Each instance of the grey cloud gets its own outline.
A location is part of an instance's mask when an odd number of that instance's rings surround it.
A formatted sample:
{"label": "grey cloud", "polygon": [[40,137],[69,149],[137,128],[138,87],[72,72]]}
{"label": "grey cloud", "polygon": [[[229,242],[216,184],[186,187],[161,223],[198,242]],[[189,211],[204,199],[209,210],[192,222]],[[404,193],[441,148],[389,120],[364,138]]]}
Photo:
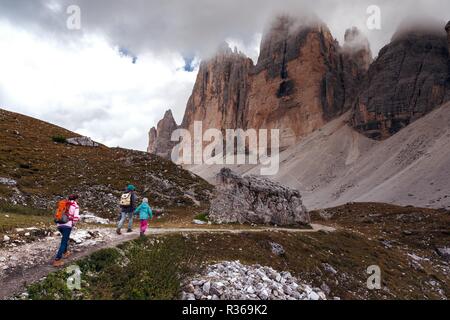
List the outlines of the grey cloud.
{"label": "grey cloud", "polygon": [[[52,12],[47,5],[52,0],[2,0],[0,4],[0,17],[6,18],[16,24],[33,27],[40,31],[44,30],[63,39],[77,36],[81,33],[67,30],[65,24],[67,5],[78,4],[82,11],[82,31],[87,33],[100,32],[107,36],[113,44],[125,47],[137,53],[149,50],[161,54],[170,51],[176,51],[186,55],[197,54],[203,57],[213,52],[219,43],[229,37],[241,39],[246,44],[251,42],[255,33],[261,32],[273,16],[280,13],[301,14],[311,11],[316,13],[330,28],[335,36],[342,41],[346,29],[354,25],[358,27],[368,36],[375,53],[390,40],[398,25],[404,18],[417,13],[430,16],[437,21],[447,21],[450,17],[450,1],[446,0],[317,0],[313,1],[301,0],[232,0],[222,1],[200,0],[131,0],[127,1],[115,0],[62,0],[58,2],[63,10],[59,12]],[[382,16],[382,30],[370,31],[365,26],[367,18],[366,10],[369,5],[380,5]]]}

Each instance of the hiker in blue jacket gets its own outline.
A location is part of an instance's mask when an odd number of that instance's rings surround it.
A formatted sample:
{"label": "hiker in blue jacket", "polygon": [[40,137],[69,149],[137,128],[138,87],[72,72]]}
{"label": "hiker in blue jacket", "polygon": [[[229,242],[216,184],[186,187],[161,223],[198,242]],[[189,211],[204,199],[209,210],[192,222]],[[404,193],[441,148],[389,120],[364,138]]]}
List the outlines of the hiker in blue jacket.
{"label": "hiker in blue jacket", "polygon": [[142,202],[136,209],[134,213],[139,216],[140,222],[140,236],[143,237],[148,227],[148,219],[152,219],[153,215],[152,211],[148,203],[148,199],[144,198]]}

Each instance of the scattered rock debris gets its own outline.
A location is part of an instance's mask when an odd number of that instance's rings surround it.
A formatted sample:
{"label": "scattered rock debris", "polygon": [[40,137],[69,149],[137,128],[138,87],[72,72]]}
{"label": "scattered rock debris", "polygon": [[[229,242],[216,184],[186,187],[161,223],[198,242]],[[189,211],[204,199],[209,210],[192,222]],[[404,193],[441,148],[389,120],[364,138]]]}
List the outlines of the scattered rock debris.
{"label": "scattered rock debris", "polygon": [[269,267],[257,265],[247,266],[242,264],[238,261],[230,262],[226,261],[208,267],[204,275],[198,276],[182,285],[183,290],[181,297],[182,300],[326,300],[326,294],[319,288],[311,288],[309,285],[302,283],[288,272],[279,272]]}

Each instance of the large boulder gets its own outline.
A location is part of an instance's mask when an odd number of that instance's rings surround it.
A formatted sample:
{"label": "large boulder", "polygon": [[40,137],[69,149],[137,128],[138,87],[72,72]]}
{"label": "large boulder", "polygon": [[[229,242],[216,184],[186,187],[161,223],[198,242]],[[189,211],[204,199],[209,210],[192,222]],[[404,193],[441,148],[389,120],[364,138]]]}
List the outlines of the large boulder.
{"label": "large boulder", "polygon": [[310,223],[310,218],[306,209],[303,205],[300,193],[296,190],[281,185],[268,179],[256,176],[248,176],[242,177],[227,168],[223,168],[217,175],[217,192],[216,197],[212,200],[208,218],[213,222],[218,223],[229,223],[269,224],[281,226],[289,226],[302,225]]}

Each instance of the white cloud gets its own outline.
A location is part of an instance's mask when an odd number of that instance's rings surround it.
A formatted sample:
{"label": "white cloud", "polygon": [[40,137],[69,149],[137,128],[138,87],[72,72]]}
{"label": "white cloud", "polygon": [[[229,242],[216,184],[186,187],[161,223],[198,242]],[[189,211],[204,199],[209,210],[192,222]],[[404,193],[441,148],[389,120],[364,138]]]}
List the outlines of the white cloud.
{"label": "white cloud", "polygon": [[[401,21],[413,13],[428,15],[437,21],[448,21],[450,0],[314,0],[251,0],[247,1],[235,0],[222,1],[196,0],[171,1],[163,0],[95,0],[0,0],[0,106],[55,123],[91,137],[110,146],[120,146],[144,150],[147,143],[147,132],[163,115],[167,108],[171,108],[178,123],[182,120],[186,103],[192,89],[197,72],[186,72],[181,54],[189,58],[196,56],[191,65],[198,67],[199,59],[210,56],[224,39],[256,61],[259,53],[259,44],[264,27],[278,13],[302,14],[314,12],[329,26],[334,36],[342,43],[346,28],[356,25],[368,36],[374,55],[387,43]],[[73,4],[80,5],[82,15],[82,31],[74,32],[66,28],[67,6]],[[379,4],[382,14],[382,30],[371,31],[366,29],[367,5]],[[138,56],[136,64],[131,63],[133,58],[119,53],[116,45]]]}
{"label": "white cloud", "polygon": [[3,107],[48,121],[89,136],[98,141],[111,146],[120,146],[145,150],[147,143],[147,132],[162,116],[167,108],[172,108],[179,122],[196,77],[196,72],[184,72],[183,67],[185,62],[178,53],[170,53],[155,55],[150,52],[142,53],[134,65],[131,58],[119,55],[118,48],[111,47],[108,41],[103,37],[94,35],[84,35],[79,39],[63,43],[46,35],[44,38],[17,28],[4,22],[0,22],[0,41],[3,45],[0,55],[0,87],[2,91],[0,103]]}
{"label": "white cloud", "polygon": [[245,43],[241,40],[236,38],[230,38],[226,39],[226,41],[230,47],[234,50],[235,47],[253,60],[254,64],[256,64],[257,63],[260,51],[260,45],[262,38],[262,33],[256,33],[250,43]]}

